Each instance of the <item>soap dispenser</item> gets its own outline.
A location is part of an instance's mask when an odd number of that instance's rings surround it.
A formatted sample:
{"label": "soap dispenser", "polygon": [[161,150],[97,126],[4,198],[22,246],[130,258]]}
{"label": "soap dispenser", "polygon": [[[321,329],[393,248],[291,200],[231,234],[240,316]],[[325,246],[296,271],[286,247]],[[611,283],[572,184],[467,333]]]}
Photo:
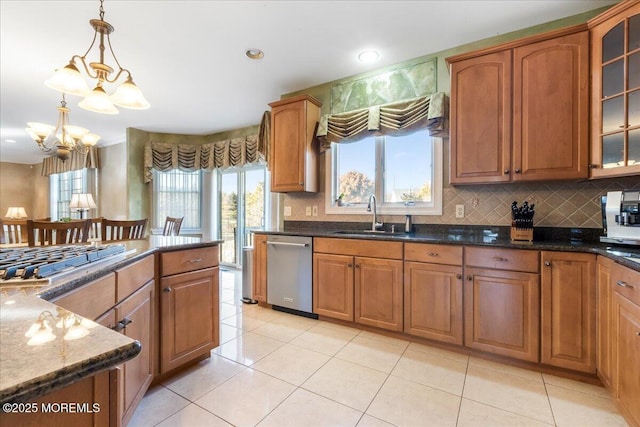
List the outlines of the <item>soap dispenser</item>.
{"label": "soap dispenser", "polygon": [[412,222],[411,215],[405,215],[405,223],[404,232],[407,233],[411,233],[412,231]]}

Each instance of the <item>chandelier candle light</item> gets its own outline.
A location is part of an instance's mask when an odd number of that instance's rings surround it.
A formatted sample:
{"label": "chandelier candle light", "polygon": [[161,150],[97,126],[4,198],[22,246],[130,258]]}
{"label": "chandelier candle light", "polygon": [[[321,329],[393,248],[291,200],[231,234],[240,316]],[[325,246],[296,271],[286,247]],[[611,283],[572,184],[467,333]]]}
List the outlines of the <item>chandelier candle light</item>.
{"label": "chandelier candle light", "polygon": [[71,151],[76,150],[82,154],[86,154],[89,148],[97,143],[101,136],[89,132],[89,130],[81,127],[71,125],[69,119],[69,110],[66,106],[65,96],[63,93],[63,98],[61,102],[61,106],[57,108],[59,112],[58,122],[55,127],[47,124],[36,122],[28,122],[26,130],[31,137],[38,145],[41,150],[45,152],[55,152],[58,158],[64,161],[69,158]]}
{"label": "chandelier candle light", "polygon": [[[110,34],[114,31],[114,27],[103,19],[104,15],[103,0],[100,0],[99,19],[93,19],[89,21],[94,30],[94,38],[86,52],[82,55],[74,55],[66,66],[58,70],[45,84],[49,87],[62,92],[85,97],[78,105],[82,108],[91,111],[106,114],[118,114],[118,109],[113,105],[131,109],[147,109],[150,105],[144,97],[141,91],[134,83],[130,71],[121,67],[116,57],[110,42]],[[115,70],[104,62],[105,42],[105,35],[109,50],[118,68],[117,73],[111,78],[109,77]],[[110,97],[103,88],[104,83],[116,83],[122,74],[126,74],[127,78],[117,89]],[[95,44],[99,37],[99,62],[91,62],[87,64],[87,56]],[[88,77],[97,80],[95,88],[90,91],[78,68],[78,62],[82,66]]]}

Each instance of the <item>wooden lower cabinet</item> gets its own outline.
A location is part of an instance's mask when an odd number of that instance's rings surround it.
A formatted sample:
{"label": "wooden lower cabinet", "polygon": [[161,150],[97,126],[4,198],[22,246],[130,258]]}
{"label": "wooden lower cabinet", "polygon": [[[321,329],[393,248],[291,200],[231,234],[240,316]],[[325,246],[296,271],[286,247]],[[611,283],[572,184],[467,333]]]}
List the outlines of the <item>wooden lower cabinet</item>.
{"label": "wooden lower cabinet", "polygon": [[266,303],[267,301],[267,247],[266,243],[267,239],[266,235],[255,234],[254,237],[253,261],[252,294],[255,300]]}
{"label": "wooden lower cabinet", "polygon": [[313,253],[313,311],[317,314],[347,321],[354,321],[354,261],[352,256],[317,253]]}
{"label": "wooden lower cabinet", "polygon": [[404,332],[409,334],[444,342],[461,345],[463,344],[463,289],[462,266],[441,265],[418,262],[404,262]]}
{"label": "wooden lower cabinet", "polygon": [[403,331],[403,262],[399,260],[393,260],[359,257],[355,257],[354,261],[355,273],[355,309],[354,318],[357,323],[364,324],[394,331]]}
{"label": "wooden lower cabinet", "polygon": [[597,303],[596,316],[596,369],[598,377],[606,388],[610,389],[614,387],[612,373],[612,324],[613,298],[611,286],[611,270],[614,263],[611,259],[598,255],[596,269],[596,299]]}
{"label": "wooden lower cabinet", "polygon": [[541,361],[545,364],[590,373],[596,373],[596,337],[595,317],[596,299],[595,292],[596,256],[592,254],[569,252],[559,252],[543,251],[541,255],[542,267],[541,283],[542,295],[542,320]]}
{"label": "wooden lower cabinet", "polygon": [[617,389],[614,395],[622,409],[626,412],[627,420],[640,427],[640,306],[616,293],[614,297],[614,348],[613,348],[615,371]]}
{"label": "wooden lower cabinet", "polygon": [[465,268],[464,302],[465,308],[465,346],[492,353],[533,362],[539,362],[539,303],[539,275],[530,273],[474,268]]}
{"label": "wooden lower cabinet", "polygon": [[122,424],[126,425],[131,418],[138,404],[146,392],[154,376],[154,358],[152,340],[154,328],[154,307],[155,281],[151,280],[143,287],[115,307],[116,316],[124,327],[121,332],[128,337],[139,341],[142,345],[142,349],[139,355],[122,365],[121,403],[122,413]]}
{"label": "wooden lower cabinet", "polygon": [[208,353],[219,344],[219,267],[215,267],[164,277],[160,280],[161,296],[160,300],[161,308],[161,319],[160,328],[162,340],[160,360],[160,373],[168,372],[197,357]]}

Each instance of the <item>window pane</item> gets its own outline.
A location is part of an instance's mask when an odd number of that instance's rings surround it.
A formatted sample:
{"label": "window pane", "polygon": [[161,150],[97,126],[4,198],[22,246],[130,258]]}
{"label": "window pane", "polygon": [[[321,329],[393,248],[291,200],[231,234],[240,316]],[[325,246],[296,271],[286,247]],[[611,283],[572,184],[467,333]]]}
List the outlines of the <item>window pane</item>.
{"label": "window pane", "polygon": [[602,103],[603,112],[602,115],[602,133],[609,133],[619,131],[624,128],[624,100],[623,96],[619,96],[607,100]]}
{"label": "window pane", "polygon": [[336,144],[337,168],[337,177],[339,177],[337,192],[338,195],[344,195],[342,201],[347,204],[362,203],[367,203],[370,195],[375,193],[375,138],[367,138],[367,139],[348,144]]}
{"label": "window pane", "polygon": [[51,176],[58,180],[58,193],[56,199],[56,205],[57,219],[68,218],[80,218],[80,212],[74,210],[73,212],[69,209],[69,205],[73,193],[87,193],[87,187],[86,183],[87,179],[87,173],[86,169],[82,169],[63,173]]}
{"label": "window pane", "polygon": [[609,168],[613,167],[624,166],[624,133],[618,133],[603,137],[602,141],[603,145],[603,168]]}
{"label": "window pane", "polygon": [[224,241],[222,245],[221,258],[222,262],[236,263],[236,236],[238,225],[238,173],[224,173],[220,175],[221,185],[221,190],[220,194],[221,198],[221,237]]}
{"label": "window pane", "polygon": [[609,31],[602,39],[602,61],[607,62],[614,58],[615,58],[624,54],[624,28],[625,30],[624,22],[621,22]]}
{"label": "window pane", "polygon": [[432,170],[432,145],[426,131],[421,131],[412,134],[399,137],[385,137],[385,142],[384,201],[386,203],[423,202],[431,202]]}
{"label": "window pane", "polygon": [[155,228],[163,228],[166,216],[175,217],[184,217],[182,225],[182,229],[189,228],[199,229],[201,226],[200,209],[201,199],[201,172],[183,172],[179,170],[174,170],[167,172],[155,172],[154,184],[155,188],[154,196],[155,212]]}
{"label": "window pane", "polygon": [[603,67],[602,84],[602,96],[604,98],[621,93],[624,89],[624,60],[620,59]]}
{"label": "window pane", "polygon": [[630,131],[628,135],[629,152],[628,157],[628,165],[640,164],[640,129],[635,129],[637,130]]}

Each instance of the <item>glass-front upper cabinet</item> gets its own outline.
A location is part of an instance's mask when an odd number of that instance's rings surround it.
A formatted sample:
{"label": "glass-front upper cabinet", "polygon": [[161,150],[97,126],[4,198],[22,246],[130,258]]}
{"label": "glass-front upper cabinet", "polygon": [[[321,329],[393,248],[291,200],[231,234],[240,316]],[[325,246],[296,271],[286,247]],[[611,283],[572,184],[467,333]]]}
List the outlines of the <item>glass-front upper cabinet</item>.
{"label": "glass-front upper cabinet", "polygon": [[640,0],[629,0],[621,3],[589,21],[592,38],[592,91],[591,178],[640,174]]}

